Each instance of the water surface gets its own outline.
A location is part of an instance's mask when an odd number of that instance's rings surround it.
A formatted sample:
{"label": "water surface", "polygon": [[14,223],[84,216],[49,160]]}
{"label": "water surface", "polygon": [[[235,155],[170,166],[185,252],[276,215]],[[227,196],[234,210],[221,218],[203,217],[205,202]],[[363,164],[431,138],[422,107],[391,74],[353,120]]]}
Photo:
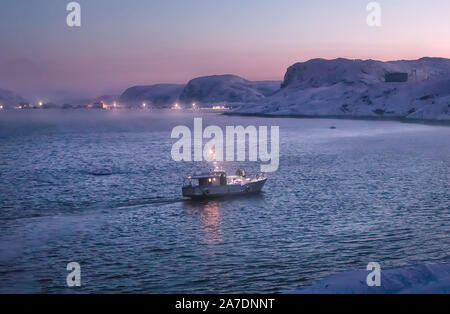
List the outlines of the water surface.
{"label": "water surface", "polygon": [[[237,117],[203,114],[204,125],[280,125],[280,170],[271,174],[262,194],[254,197],[195,202],[183,199],[180,190],[182,177],[197,170],[198,164],[172,161],[170,131],[177,124],[193,125],[193,117],[201,114],[146,111],[43,111],[0,111],[0,292],[31,292],[50,293],[83,292],[196,293],[280,292],[311,284],[329,274],[351,269],[364,269],[368,262],[377,261],[385,268],[425,262],[448,262],[450,258],[450,196],[449,192],[450,128],[393,122],[319,119],[292,119]],[[73,261],[81,264],[82,288],[66,288],[66,264]],[[231,171],[243,166],[250,172],[259,172],[259,163],[235,163],[223,165]]]}

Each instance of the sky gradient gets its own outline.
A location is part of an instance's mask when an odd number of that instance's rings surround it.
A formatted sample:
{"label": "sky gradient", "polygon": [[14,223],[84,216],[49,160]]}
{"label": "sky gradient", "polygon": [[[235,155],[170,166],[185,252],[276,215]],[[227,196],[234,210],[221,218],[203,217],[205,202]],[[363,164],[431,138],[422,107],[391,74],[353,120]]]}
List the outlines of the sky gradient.
{"label": "sky gradient", "polygon": [[71,1],[59,0],[1,0],[0,8],[0,88],[9,89],[32,98],[66,96],[91,96],[109,93],[118,93],[131,86],[165,82],[184,83],[197,76],[230,73],[239,75],[251,80],[282,79],[287,67],[293,63],[319,57],[324,58],[339,57],[382,60],[415,59],[425,56],[450,57],[450,0],[400,0],[378,1],[382,7],[382,27],[369,27],[366,23],[366,6],[369,1],[355,0],[327,0],[317,1],[281,0],[79,0],[81,7],[81,28],[71,28],[66,25],[66,5]]}

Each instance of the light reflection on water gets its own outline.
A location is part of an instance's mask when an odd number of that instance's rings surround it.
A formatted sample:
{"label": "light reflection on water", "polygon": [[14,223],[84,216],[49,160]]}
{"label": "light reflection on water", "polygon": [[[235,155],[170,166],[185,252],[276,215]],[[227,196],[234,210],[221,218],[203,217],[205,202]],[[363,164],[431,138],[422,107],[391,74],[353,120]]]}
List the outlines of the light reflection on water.
{"label": "light reflection on water", "polygon": [[206,242],[211,244],[220,243],[223,241],[222,234],[221,223],[220,204],[216,201],[213,200],[209,201],[194,201],[185,201],[183,205],[186,214],[191,215],[197,215],[199,220],[203,226],[204,236]]}

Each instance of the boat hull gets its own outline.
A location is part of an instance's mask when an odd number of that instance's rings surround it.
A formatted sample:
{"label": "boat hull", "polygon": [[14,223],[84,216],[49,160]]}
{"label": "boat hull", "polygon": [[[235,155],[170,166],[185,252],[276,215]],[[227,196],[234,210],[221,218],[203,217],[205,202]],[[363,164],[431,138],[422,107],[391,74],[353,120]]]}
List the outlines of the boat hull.
{"label": "boat hull", "polygon": [[238,184],[233,184],[221,186],[184,186],[182,189],[183,196],[193,198],[216,198],[221,197],[243,195],[259,193],[267,180],[267,178],[259,180],[240,185]]}

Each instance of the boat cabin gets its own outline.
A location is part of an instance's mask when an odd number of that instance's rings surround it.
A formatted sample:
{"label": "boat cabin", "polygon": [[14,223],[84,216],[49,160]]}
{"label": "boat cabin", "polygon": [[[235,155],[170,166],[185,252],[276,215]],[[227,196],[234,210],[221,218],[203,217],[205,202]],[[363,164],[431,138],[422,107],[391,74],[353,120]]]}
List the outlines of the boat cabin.
{"label": "boat cabin", "polygon": [[197,180],[198,182],[198,186],[204,187],[207,186],[223,186],[227,185],[227,177],[225,172],[219,171],[221,172],[215,172],[196,175],[188,177],[187,178],[189,185],[192,185],[192,180]]}

